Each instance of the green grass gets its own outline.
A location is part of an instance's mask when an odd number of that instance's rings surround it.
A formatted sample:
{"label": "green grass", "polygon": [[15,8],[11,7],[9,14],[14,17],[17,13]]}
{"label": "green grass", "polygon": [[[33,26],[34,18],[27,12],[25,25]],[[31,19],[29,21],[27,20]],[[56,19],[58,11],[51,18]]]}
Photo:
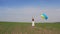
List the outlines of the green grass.
{"label": "green grass", "polygon": [[[25,34],[23,33],[28,32],[28,34],[30,33],[31,34],[37,34],[39,30],[40,29],[36,29],[39,28],[43,28],[41,30],[45,31],[44,30],[44,29],[49,30],[51,30],[53,33],[53,29],[55,29],[57,32],[60,32],[60,23],[35,23],[35,27],[37,27],[37,28],[32,28],[31,23],[21,22],[0,22],[0,34],[6,34],[4,33],[9,34],[13,34],[10,32],[14,32],[14,33],[18,32],[18,34],[20,33],[21,34],[22,31],[22,34]],[[59,34],[60,34],[60,33],[59,33]]]}
{"label": "green grass", "polygon": [[37,27],[47,28],[52,29],[53,28],[60,29],[60,23],[37,23],[36,26]]}

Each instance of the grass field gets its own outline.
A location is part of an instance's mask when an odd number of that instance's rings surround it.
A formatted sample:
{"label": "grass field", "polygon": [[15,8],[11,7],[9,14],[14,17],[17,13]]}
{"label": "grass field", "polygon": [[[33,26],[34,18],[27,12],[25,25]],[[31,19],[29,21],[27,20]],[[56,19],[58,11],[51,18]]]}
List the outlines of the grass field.
{"label": "grass field", "polygon": [[32,28],[31,23],[21,22],[0,22],[0,34],[60,34],[60,23],[35,23],[35,27],[33,27]]}

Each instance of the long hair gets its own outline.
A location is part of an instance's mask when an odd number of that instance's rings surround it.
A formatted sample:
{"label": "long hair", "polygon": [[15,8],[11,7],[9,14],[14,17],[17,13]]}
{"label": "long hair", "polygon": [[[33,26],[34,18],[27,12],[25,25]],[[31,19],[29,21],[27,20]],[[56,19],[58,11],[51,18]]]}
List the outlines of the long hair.
{"label": "long hair", "polygon": [[34,21],[34,17],[32,17],[32,21]]}

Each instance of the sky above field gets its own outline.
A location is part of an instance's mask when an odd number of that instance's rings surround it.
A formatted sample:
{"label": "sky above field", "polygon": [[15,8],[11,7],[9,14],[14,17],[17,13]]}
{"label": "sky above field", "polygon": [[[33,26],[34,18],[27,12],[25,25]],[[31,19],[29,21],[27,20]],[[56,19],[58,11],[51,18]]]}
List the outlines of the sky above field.
{"label": "sky above field", "polygon": [[40,16],[41,13],[46,13],[48,17],[47,23],[48,22],[60,22],[60,0],[0,0],[0,21],[7,21],[20,22],[31,22],[32,16],[34,16],[36,22],[39,22],[43,21]]}

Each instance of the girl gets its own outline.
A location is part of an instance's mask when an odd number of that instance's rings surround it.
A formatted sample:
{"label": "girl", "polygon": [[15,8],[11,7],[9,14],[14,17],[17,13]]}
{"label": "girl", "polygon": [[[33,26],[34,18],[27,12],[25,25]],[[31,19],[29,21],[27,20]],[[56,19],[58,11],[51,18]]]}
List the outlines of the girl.
{"label": "girl", "polygon": [[35,26],[34,22],[34,18],[32,16],[32,26]]}

